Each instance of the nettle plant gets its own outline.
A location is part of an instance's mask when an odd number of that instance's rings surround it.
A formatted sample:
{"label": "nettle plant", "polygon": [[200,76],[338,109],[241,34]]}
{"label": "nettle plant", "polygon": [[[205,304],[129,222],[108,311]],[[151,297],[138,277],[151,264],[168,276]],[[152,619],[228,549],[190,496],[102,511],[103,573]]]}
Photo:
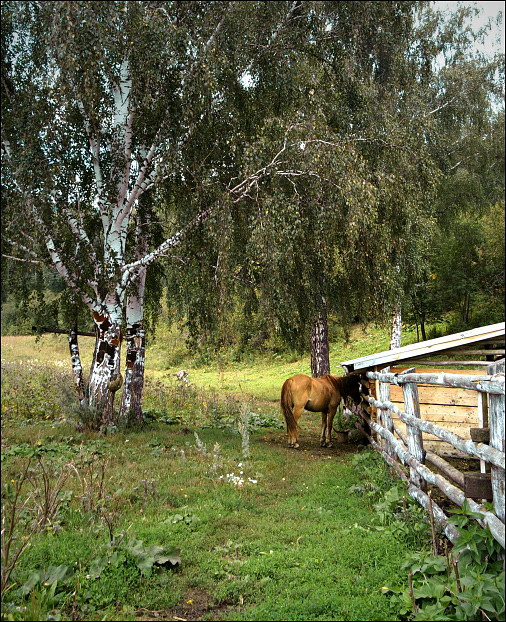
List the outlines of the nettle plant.
{"label": "nettle plant", "polygon": [[384,588],[385,594],[391,594],[391,605],[400,615],[402,619],[421,620],[504,620],[505,603],[504,588],[504,551],[493,537],[489,529],[482,528],[475,520],[481,518],[481,514],[471,511],[466,502],[461,509],[452,511],[453,517],[449,520],[460,530],[460,535],[454,543],[453,549],[445,555],[436,556],[423,553],[416,553],[409,558],[403,566],[408,573],[408,587],[393,589]]}

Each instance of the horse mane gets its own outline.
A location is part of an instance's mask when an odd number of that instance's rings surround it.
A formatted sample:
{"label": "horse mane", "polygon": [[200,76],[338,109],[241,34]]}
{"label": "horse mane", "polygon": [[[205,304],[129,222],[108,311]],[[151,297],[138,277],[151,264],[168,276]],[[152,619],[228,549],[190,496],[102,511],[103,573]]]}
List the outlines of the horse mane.
{"label": "horse mane", "polygon": [[359,374],[354,373],[343,376],[338,376],[328,375],[324,376],[335,388],[345,393],[346,393],[360,382],[360,378]]}
{"label": "horse mane", "polygon": [[359,373],[352,373],[342,376],[328,376],[329,380],[340,393],[343,398],[350,397],[355,400],[359,394],[359,388],[362,383],[362,375]]}
{"label": "horse mane", "polygon": [[341,383],[341,387],[344,393],[349,394],[350,390],[358,386],[360,382],[360,375],[352,373],[347,375],[340,377]]}
{"label": "horse mane", "polygon": [[330,374],[322,377],[320,377],[326,379],[329,383],[333,385],[333,387],[339,390],[340,390],[342,377],[331,375]]}

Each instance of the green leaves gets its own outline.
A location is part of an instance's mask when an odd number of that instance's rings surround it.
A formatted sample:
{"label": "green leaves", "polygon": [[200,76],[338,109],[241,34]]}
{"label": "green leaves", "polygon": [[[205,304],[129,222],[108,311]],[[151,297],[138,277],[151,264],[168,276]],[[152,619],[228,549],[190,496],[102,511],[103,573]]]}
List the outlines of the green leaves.
{"label": "green leaves", "polygon": [[119,539],[108,544],[103,554],[94,559],[89,569],[88,578],[93,579],[99,578],[106,568],[110,566],[117,568],[121,565],[126,564],[130,558],[143,575],[149,575],[155,565],[162,566],[168,568],[175,568],[181,564],[180,550],[172,545],[167,548],[157,545],[152,545],[144,546],[143,541],[135,539],[125,541],[123,537],[119,537]]}
{"label": "green leaves", "polygon": [[391,604],[402,615],[410,612],[413,620],[477,620],[486,615],[485,619],[496,620],[504,620],[504,587],[503,550],[493,537],[489,529],[483,529],[476,521],[482,514],[471,512],[465,503],[462,508],[454,511],[451,520],[459,529],[460,535],[448,557],[430,555],[423,553],[413,554],[404,565],[404,570],[410,573],[412,588],[390,590],[385,593],[391,593]]}
{"label": "green leaves", "polygon": [[135,560],[137,567],[141,570],[142,574],[149,574],[152,568],[156,564],[163,566],[174,567],[179,565],[181,562],[179,551],[176,547],[170,547],[169,550],[165,550],[164,547],[153,545],[145,547],[142,541],[133,539],[126,543],[124,548]]}
{"label": "green leaves", "polygon": [[52,586],[58,582],[65,583],[70,580],[74,573],[72,567],[64,565],[57,566],[51,566],[47,569],[34,571],[20,588],[20,593],[27,596],[37,584],[44,586]]}

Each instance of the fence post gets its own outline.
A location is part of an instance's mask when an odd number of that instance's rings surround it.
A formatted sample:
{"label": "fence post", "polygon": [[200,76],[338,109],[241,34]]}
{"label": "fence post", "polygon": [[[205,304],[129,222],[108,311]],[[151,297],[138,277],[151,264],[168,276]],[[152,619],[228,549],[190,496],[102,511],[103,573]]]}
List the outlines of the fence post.
{"label": "fence post", "polygon": [[[422,431],[415,427],[408,424],[406,425],[408,450],[421,464],[425,464],[425,452],[423,448]],[[420,419],[420,410],[418,390],[416,383],[407,383],[403,385],[404,406],[406,414],[411,415]],[[410,482],[424,492],[427,492],[427,482],[410,466]]]}
{"label": "fence post", "polygon": [[[386,429],[393,434],[394,432],[392,414],[389,409],[381,409],[381,425]],[[380,382],[379,385],[379,402],[390,402],[390,383]],[[384,448],[388,455],[389,455],[397,460],[397,456],[389,441],[384,440]]]}
{"label": "fence post", "polygon": [[[489,394],[489,401],[490,446],[500,451],[505,452],[505,396],[498,394]],[[504,523],[505,521],[505,474],[504,469],[491,464],[491,475],[493,500],[495,515]],[[492,375],[499,373],[504,373],[505,369],[504,360],[499,363],[492,365],[488,367],[488,373]]]}
{"label": "fence post", "polygon": [[[487,428],[489,424],[488,421],[488,394],[480,391],[478,394],[478,427],[483,428]],[[481,459],[480,462],[480,469],[481,473],[486,473],[488,469],[487,468],[487,463]]]}

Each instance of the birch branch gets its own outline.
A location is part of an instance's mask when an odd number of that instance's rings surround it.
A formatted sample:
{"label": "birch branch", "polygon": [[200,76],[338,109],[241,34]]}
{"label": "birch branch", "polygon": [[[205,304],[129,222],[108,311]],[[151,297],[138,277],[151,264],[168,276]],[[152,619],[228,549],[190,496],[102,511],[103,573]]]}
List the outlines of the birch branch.
{"label": "birch branch", "polygon": [[[75,290],[81,297],[85,305],[92,310],[99,310],[99,307],[83,289],[78,284],[78,279],[66,266],[56,248],[54,241],[47,228],[41,216],[35,206],[31,197],[25,193],[25,199],[33,214],[34,219],[39,225],[44,238],[45,238],[45,244],[55,269],[71,288]],[[88,283],[92,288],[92,284]]]}
{"label": "birch branch", "polygon": [[[151,187],[157,172],[154,170],[152,176],[147,176],[148,169],[152,163],[156,150],[160,143],[161,136],[169,121],[168,112],[159,128],[151,145],[140,167],[139,173],[129,197],[126,201],[120,217],[121,221],[128,216],[138,198],[147,187]],[[226,18],[235,7],[235,3],[230,2],[224,14],[205,45],[202,53],[199,58],[207,53],[216,40],[223,27]],[[194,73],[197,66],[198,58],[196,58],[182,77],[180,89],[183,91]]]}
{"label": "birch branch", "polygon": [[104,194],[104,180],[99,158],[100,146],[99,137],[95,135],[92,129],[90,120],[86,112],[83,102],[78,98],[77,103],[84,120],[86,132],[88,136],[90,151],[94,173],[97,192],[95,198],[96,205],[98,210],[101,215],[104,231],[106,227],[108,215],[104,207],[103,192]]}
{"label": "birch branch", "polygon": [[163,242],[154,250],[143,257],[129,264],[124,265],[122,269],[123,274],[119,293],[125,290],[132,278],[135,272],[141,268],[146,267],[154,261],[158,257],[167,251],[179,245],[185,235],[199,224],[206,221],[218,208],[217,207],[201,212],[188,223],[178,232]]}
{"label": "birch branch", "polygon": [[27,263],[47,265],[46,263],[41,260],[29,259],[25,258],[21,258],[9,255],[2,253],[2,257],[20,262]]}
{"label": "birch branch", "polygon": [[[276,28],[272,34],[268,42],[264,47],[268,49],[277,38],[282,28],[287,24],[294,12],[296,8],[302,4],[300,1],[296,0],[292,4],[289,10],[283,20],[279,22]],[[242,73],[242,75],[249,73],[254,63],[257,61],[261,54],[259,52],[256,57],[252,59],[246,68]]]}
{"label": "birch branch", "polygon": [[33,250],[17,242],[10,239],[11,238],[6,238],[6,241],[13,246],[17,247],[18,248],[24,252],[32,256],[37,262],[42,263],[44,263],[43,262]]}
{"label": "birch branch", "polygon": [[424,118],[436,113],[443,109],[452,103],[456,98],[457,97],[452,97],[451,99],[443,104],[432,110],[423,115]]}

